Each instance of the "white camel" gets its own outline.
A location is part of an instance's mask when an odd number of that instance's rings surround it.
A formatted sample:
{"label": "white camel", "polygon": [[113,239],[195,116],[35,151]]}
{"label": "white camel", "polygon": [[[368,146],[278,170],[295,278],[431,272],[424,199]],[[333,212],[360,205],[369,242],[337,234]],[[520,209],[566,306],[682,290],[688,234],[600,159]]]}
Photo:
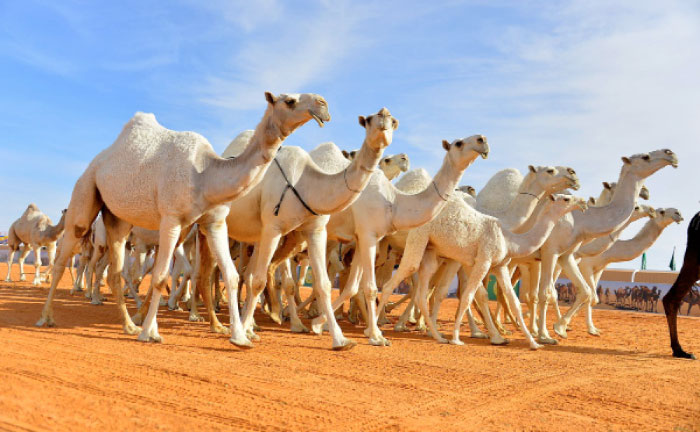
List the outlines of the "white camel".
{"label": "white camel", "polygon": [[383,157],[379,164],[379,168],[383,171],[386,176],[388,180],[392,181],[402,173],[407,171],[410,167],[410,162],[408,156],[404,153],[395,155]]}
{"label": "white camel", "polygon": [[[123,267],[124,244],[133,225],[160,231],[160,253],[157,258],[151,282],[153,289],[151,304],[138,340],[160,342],[156,318],[159,302],[174,249],[192,224],[198,223],[200,231],[206,235],[227,283],[230,304],[237,304],[238,277],[229,253],[225,218],[231,201],[245,194],[261,180],[283,140],[299,127],[313,118],[321,125],[330,119],[327,104],[321,96],[313,94],[292,94],[275,96],[268,91],[265,95],[267,108],[249,146],[237,159],[221,159],[205,138],[193,132],[177,132],[161,127],[152,114],[137,113],[126,125],[115,142],[95,157],[75,185],[66,217],[66,232],[54,271],[50,291],[38,325],[55,326],[52,303],[57,283],[80,238],[84,236],[101,208],[107,233],[110,264],[108,280],[123,320],[125,332],[133,334],[139,331],[129,316],[122,295],[120,275]],[[236,308],[231,308],[231,342],[240,346],[250,346]]]}
{"label": "white camel", "polygon": [[[351,349],[357,343],[345,337],[336,322],[331,309],[331,284],[326,271],[326,225],[330,214],[343,210],[355,201],[367,184],[386,147],[391,143],[398,122],[385,107],[377,113],[367,117],[359,116],[359,123],[365,130],[365,138],[362,147],[349,165],[338,161],[347,162],[338,148],[332,143],[323,144],[312,153],[330,154],[335,156],[313,160],[305,151],[297,147],[285,147],[278,154],[275,166],[267,172],[260,184],[247,195],[232,202],[227,220],[229,237],[238,241],[257,244],[243,277],[248,291],[243,315],[243,323],[250,338],[257,339],[252,327],[254,310],[260,293],[266,285],[269,265],[281,238],[294,230],[307,242],[314,279],[313,286],[324,315],[329,318],[333,350]],[[199,261],[195,272],[198,276],[196,286],[208,286],[211,274],[210,255],[200,241]],[[221,331],[217,316],[213,313],[206,289],[200,290],[205,298],[212,330],[216,332]],[[294,302],[290,302],[289,313],[294,331],[303,331],[303,326],[298,318]],[[284,290],[288,300],[295,298],[293,290]],[[234,310],[235,303],[229,303]]]}
{"label": "white camel", "polygon": [[[541,264],[541,276],[539,280],[538,298],[532,300],[538,302],[538,339],[541,343],[556,344],[556,340],[550,337],[546,327],[546,308],[550,293],[553,288],[555,268],[557,262],[578,288],[576,300],[572,306],[554,325],[555,332],[564,339],[567,335],[566,329],[573,315],[592,298],[595,289],[588,286],[581,273],[576,262],[575,255],[581,244],[598,237],[610,234],[624,225],[632,214],[644,179],[666,166],[671,165],[676,167],[678,162],[677,156],[670,150],[666,149],[621,158],[623,163],[617,186],[610,203],[601,207],[593,207],[584,213],[573,213],[566,216],[559,222],[548,239],[540,250]],[[600,334],[593,325],[591,317],[587,315],[587,325],[589,333],[595,335]]]}
{"label": "white camel", "polygon": [[[610,263],[629,261],[638,257],[650,247],[651,247],[665,229],[674,222],[680,224],[684,219],[676,208],[658,208],[653,214],[641,229],[633,238],[626,240],[617,240],[605,251],[596,255],[583,257],[578,264],[584,278],[588,283],[590,287],[597,287],[603,272]],[[590,309],[595,303],[591,301],[585,306]],[[588,310],[587,315],[592,314]]]}
{"label": "white camel", "polygon": [[[439,215],[430,222],[409,232],[401,262],[397,271],[383,288],[383,292],[392,292],[399,282],[418,270],[417,302],[421,312],[426,318],[430,333],[438,342],[445,343],[449,341],[437,332],[437,324],[429,314],[427,300],[428,282],[437,269],[438,257],[445,257],[459,262],[469,273],[467,283],[462,292],[451,343],[463,344],[459,338],[459,331],[463,315],[473,299],[477,289],[490,270],[495,274],[508,300],[515,309],[517,319],[532,349],[540,348],[525,326],[521,311],[510,281],[507,265],[511,257],[527,256],[542,245],[557,222],[563,215],[577,209],[586,210],[586,200],[565,195],[549,195],[549,203],[532,229],[522,234],[515,234],[504,228],[497,218],[480,213],[459,198],[452,198]],[[481,309],[488,326],[492,344],[506,343],[490,319],[488,310]]]}
{"label": "white camel", "polygon": [[[341,306],[345,300],[355,295],[361,285],[368,304],[368,321],[365,333],[372,345],[391,345],[383,336],[377,324],[376,300],[377,292],[375,273],[376,248],[379,241],[387,234],[419,226],[431,220],[441,211],[466,169],[480,156],[484,158],[488,156],[489,148],[486,138],[482,135],[475,135],[470,137],[456,140],[451,143],[443,141],[443,148],[447,151],[441,168],[426,188],[416,194],[407,194],[399,190],[382,174],[373,175],[370,183],[360,197],[349,209],[331,216],[328,226],[329,238],[345,243],[356,242],[356,248],[352,261],[347,282],[340,296],[333,301],[334,310]],[[326,320],[321,316],[314,319],[312,326],[315,331],[319,331]]]}
{"label": "white camel", "polygon": [[41,283],[41,275],[40,268],[42,264],[41,255],[41,248],[46,246],[49,260],[45,275],[48,282],[50,272],[54,264],[57,239],[63,234],[65,222],[65,209],[62,213],[60,221],[57,225],[52,225],[50,218],[40,211],[38,207],[32,203],[27,208],[21,216],[10,227],[8,234],[8,243],[9,248],[8,261],[8,272],[5,281],[12,282],[11,271],[15,252],[23,245],[19,259],[20,281],[26,281],[24,270],[24,261],[31,249],[35,254],[35,276],[33,284],[38,287]]}

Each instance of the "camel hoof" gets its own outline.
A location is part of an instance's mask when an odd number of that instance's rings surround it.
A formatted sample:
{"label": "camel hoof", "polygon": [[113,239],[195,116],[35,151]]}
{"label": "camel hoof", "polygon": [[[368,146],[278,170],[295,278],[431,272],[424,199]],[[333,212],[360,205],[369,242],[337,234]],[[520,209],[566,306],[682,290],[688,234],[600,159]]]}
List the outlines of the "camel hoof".
{"label": "camel hoof", "polygon": [[555,333],[561,337],[561,338],[566,339],[567,337],[566,325],[563,324],[559,322],[555,322],[553,326]]}
{"label": "camel hoof", "polygon": [[54,327],[57,325],[52,317],[46,318],[42,316],[39,321],[35,324],[38,327],[45,327],[43,326],[50,327]]}
{"label": "camel hoof", "polygon": [[91,299],[91,295],[89,291],[85,291],[85,298],[87,299]]}
{"label": "camel hoof", "polygon": [[280,325],[282,324],[282,320],[279,314],[275,312],[273,312],[269,314],[270,319],[276,323]]}
{"label": "camel hoof", "polygon": [[310,330],[302,324],[298,323],[299,324],[292,324],[290,328],[290,331],[294,333],[310,333]]}
{"label": "camel hoof", "polygon": [[322,321],[321,317],[316,317],[318,318],[313,319],[311,324],[311,328],[314,334],[319,335],[323,333],[325,321]]}
{"label": "camel hoof", "polygon": [[241,337],[237,338],[231,337],[229,340],[230,343],[238,347],[243,348],[252,348],[253,344],[249,339],[245,337]]}
{"label": "camel hoof", "polygon": [[588,333],[593,336],[601,336],[601,335],[600,331],[596,328],[593,328],[588,330]]}
{"label": "camel hoof", "polygon": [[332,349],[334,351],[346,351],[350,350],[356,346],[357,342],[352,339],[346,338],[342,343],[341,345],[333,346]]}
{"label": "camel hoof", "polygon": [[26,281],[26,277],[25,276],[21,276],[19,280],[21,282],[22,282]]}
{"label": "camel hoof", "polygon": [[124,324],[123,329],[124,333],[130,335],[134,335],[139,334],[142,332],[142,328],[137,326],[132,323],[129,324],[125,325]]}
{"label": "camel hoof", "polygon": [[93,299],[92,301],[91,299],[91,304],[94,305],[103,305],[103,301],[99,299]]}
{"label": "camel hoof", "polygon": [[533,341],[532,343],[531,341],[530,348],[532,350],[537,350],[543,347],[540,345]]}
{"label": "camel hoof", "polygon": [[142,331],[137,338],[137,340],[141,342],[152,343],[162,343],[162,339],[159,334],[153,335],[149,335]]}
{"label": "camel hoof", "polygon": [[188,320],[191,322],[203,322],[204,320],[204,318],[199,315],[196,315],[190,314]]}
{"label": "camel hoof", "polygon": [[384,337],[381,334],[375,337],[371,337],[367,335],[370,345],[375,346],[391,346],[391,342]]}
{"label": "camel hoof", "polygon": [[471,338],[478,339],[487,339],[488,337],[488,335],[484,333],[479,331],[480,332],[472,332],[470,336]]}
{"label": "camel hoof", "polygon": [[394,327],[394,331],[399,332],[408,332],[409,330],[406,326],[406,325],[402,323],[400,324],[396,324]]}
{"label": "camel hoof", "polygon": [[246,333],[247,338],[251,341],[254,342],[258,342],[261,340],[259,336],[252,330],[248,330]]}
{"label": "camel hoof", "polygon": [[74,295],[80,293],[82,293],[84,290],[81,288],[79,288],[75,289],[75,288],[70,291],[70,295]]}
{"label": "camel hoof", "polygon": [[41,281],[39,280],[34,280],[33,283],[34,286],[41,286]]}
{"label": "camel hoof", "polygon": [[385,317],[380,317],[377,322],[378,326],[386,325],[392,323]]}
{"label": "camel hoof", "polygon": [[172,305],[168,305],[168,309],[172,311],[185,311],[178,305],[177,305],[173,307],[170,306]]}
{"label": "camel hoof", "polygon": [[4,281],[7,282],[12,282],[12,279],[8,277],[9,278],[5,278]]}
{"label": "camel hoof", "polygon": [[140,313],[137,313],[131,317],[132,322],[137,325],[139,325],[143,324],[143,318]]}
{"label": "camel hoof", "polygon": [[347,319],[348,319],[349,322],[355,325],[359,324],[358,323],[358,320],[356,316],[352,315],[349,314]]}
{"label": "camel hoof", "polygon": [[558,345],[558,341],[555,339],[550,337],[540,336],[537,340],[538,343],[548,345]]}
{"label": "camel hoof", "polygon": [[448,344],[449,342],[449,340],[443,337],[439,337],[441,338],[436,338],[436,341],[441,344]]}
{"label": "camel hoof", "polygon": [[221,325],[213,325],[215,326],[211,326],[210,328],[213,333],[222,334],[228,335],[230,333],[229,329]]}
{"label": "camel hoof", "polygon": [[454,338],[450,340],[449,339],[449,343],[455,345],[462,346],[466,344],[463,342],[458,338],[454,339]]}
{"label": "camel hoof", "polygon": [[694,354],[686,352],[682,350],[678,350],[673,352],[673,357],[687,359],[696,360],[696,356]]}
{"label": "camel hoof", "polygon": [[502,346],[508,345],[510,342],[510,340],[506,338],[501,338],[503,339],[498,339],[492,340],[490,341],[491,345]]}
{"label": "camel hoof", "polygon": [[420,332],[426,333],[428,330],[426,325],[419,325],[415,327],[416,330]]}

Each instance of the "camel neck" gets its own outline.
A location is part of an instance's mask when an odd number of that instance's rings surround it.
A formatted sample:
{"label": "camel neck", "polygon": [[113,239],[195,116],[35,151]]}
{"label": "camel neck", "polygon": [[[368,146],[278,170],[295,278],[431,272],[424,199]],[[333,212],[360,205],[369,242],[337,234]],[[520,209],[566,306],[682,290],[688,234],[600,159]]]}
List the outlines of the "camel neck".
{"label": "camel neck", "polygon": [[510,203],[505,211],[498,217],[503,227],[511,231],[515,231],[522,227],[527,222],[529,217],[531,216],[544,192],[544,191],[535,181],[536,175],[530,171],[525,177],[521,185],[518,190],[518,193]]}
{"label": "camel neck", "polygon": [[668,224],[664,225],[660,225],[656,220],[650,219],[633,238],[626,240],[618,240],[606,251],[602,255],[602,261],[615,262],[628,261],[638,257],[652,245],[660,235]]}
{"label": "camel neck", "polygon": [[404,230],[419,226],[433,219],[442,209],[468,166],[472,164],[478,155],[474,156],[462,170],[453,163],[451,155],[448,151],[438,172],[424,190],[416,194],[404,194],[395,188],[395,199],[392,214],[392,224],[395,229]]}

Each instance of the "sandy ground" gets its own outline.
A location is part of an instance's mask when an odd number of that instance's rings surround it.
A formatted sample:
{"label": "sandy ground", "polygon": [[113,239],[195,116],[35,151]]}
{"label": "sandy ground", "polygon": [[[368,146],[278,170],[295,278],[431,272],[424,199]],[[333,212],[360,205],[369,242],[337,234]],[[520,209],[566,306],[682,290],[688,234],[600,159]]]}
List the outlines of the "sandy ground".
{"label": "sandy ground", "polygon": [[[161,310],[159,320],[163,344],[144,344],[122,333],[113,302],[93,307],[82,296],[70,297],[67,273],[57,293],[55,315],[59,328],[34,328],[47,292],[46,286],[36,288],[27,283],[0,283],[0,430],[194,430],[443,430],[651,430],[700,431],[700,363],[670,358],[665,320],[661,315],[609,310],[595,311],[595,321],[604,334],[598,338],[586,335],[582,316],[573,320],[574,329],[560,345],[531,352],[520,334],[513,335],[510,346],[493,347],[487,341],[468,339],[468,328],[463,331],[465,346],[440,345],[418,332],[398,333],[385,329],[394,346],[383,348],[369,346],[360,328],[341,322],[345,334],[360,342],[352,352],[330,352],[330,336],[296,335],[258,314],[261,340],[252,350],[237,349],[224,336],[209,333],[207,324],[188,322],[186,313]],[[686,349],[700,354],[700,318],[680,318],[680,335]],[[448,332],[457,301],[448,299],[441,313],[441,327]],[[0,264],[0,274],[5,276],[6,264]],[[219,317],[228,322],[226,308]]]}

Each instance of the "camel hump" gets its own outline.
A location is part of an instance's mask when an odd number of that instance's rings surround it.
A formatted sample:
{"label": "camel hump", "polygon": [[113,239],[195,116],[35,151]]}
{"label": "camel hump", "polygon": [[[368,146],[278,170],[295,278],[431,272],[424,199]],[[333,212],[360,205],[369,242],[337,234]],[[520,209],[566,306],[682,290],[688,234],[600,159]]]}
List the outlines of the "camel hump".
{"label": "camel hump", "polygon": [[38,206],[34,203],[30,203],[27,208],[26,210],[29,211],[39,211],[39,210]]}
{"label": "camel hump", "polygon": [[477,208],[499,213],[504,211],[517,194],[517,192],[524,178],[520,171],[514,168],[509,168],[500,171],[493,175],[486,184],[479,192],[476,199]]}
{"label": "camel hump", "polygon": [[230,158],[239,156],[246,149],[250,142],[255,132],[254,130],[245,130],[237,135],[230,143],[221,155],[225,158]]}
{"label": "camel hump", "polygon": [[316,165],[317,165],[323,170],[330,173],[336,173],[341,171],[351,164],[344,156],[343,154],[334,142],[323,142],[309,152],[309,155]]}
{"label": "camel hump", "polygon": [[132,118],[133,123],[155,124],[159,124],[158,123],[154,114],[152,113],[139,112],[141,111],[137,112],[136,112]]}
{"label": "camel hump", "polygon": [[426,170],[422,168],[418,168],[406,172],[396,183],[396,188],[406,193],[417,193],[425,189],[430,184],[431,178]]}

